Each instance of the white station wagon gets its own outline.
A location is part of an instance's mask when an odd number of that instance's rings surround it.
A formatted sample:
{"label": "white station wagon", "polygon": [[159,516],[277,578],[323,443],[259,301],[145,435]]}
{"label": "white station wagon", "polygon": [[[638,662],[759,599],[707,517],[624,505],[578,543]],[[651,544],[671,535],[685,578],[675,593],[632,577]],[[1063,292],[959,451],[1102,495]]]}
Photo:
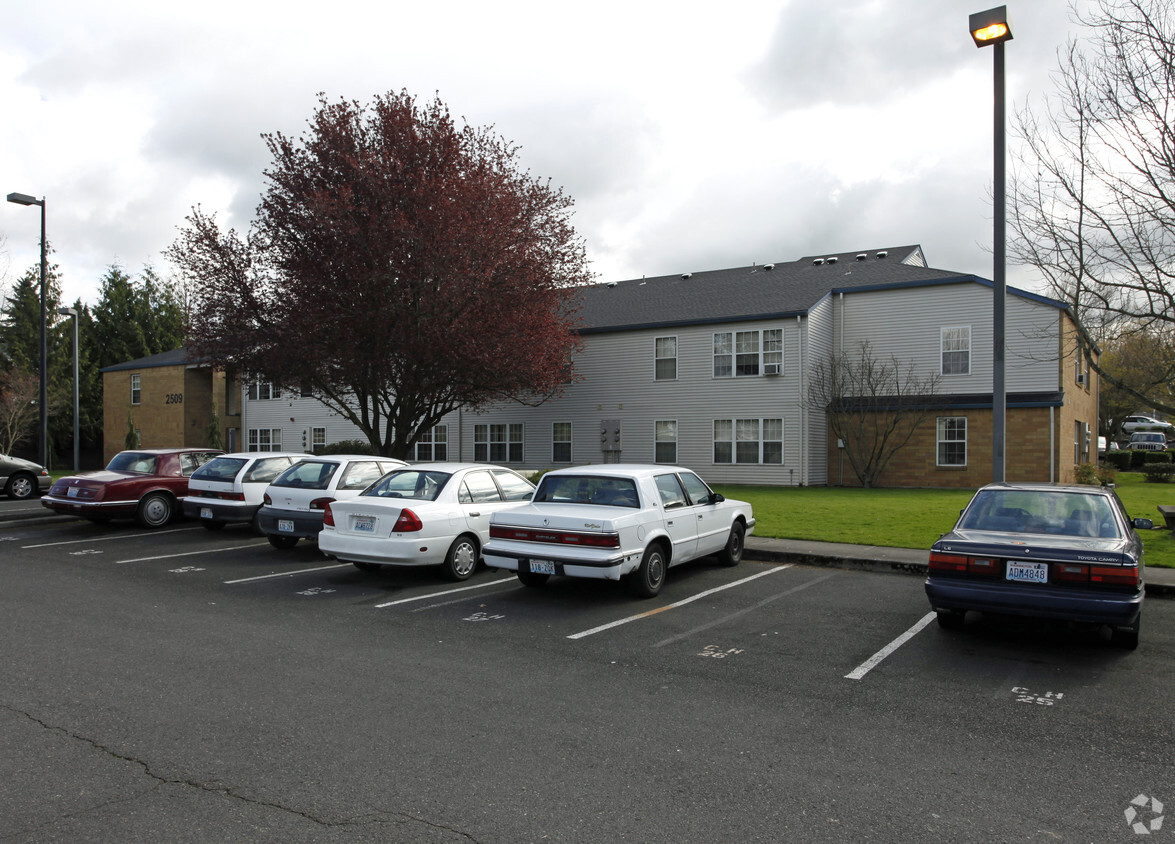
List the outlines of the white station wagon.
{"label": "white station wagon", "polygon": [[700,557],[716,555],[724,565],[736,565],[741,561],[745,536],[752,533],[755,523],[750,503],[724,499],[689,469],[663,465],[635,465],[613,464],[555,470],[544,475],[529,505],[491,516],[490,540],[482,551],[488,567],[516,571],[522,585],[541,586],[553,575],[615,580],[625,579],[637,597],[653,597],[661,591],[667,569]]}

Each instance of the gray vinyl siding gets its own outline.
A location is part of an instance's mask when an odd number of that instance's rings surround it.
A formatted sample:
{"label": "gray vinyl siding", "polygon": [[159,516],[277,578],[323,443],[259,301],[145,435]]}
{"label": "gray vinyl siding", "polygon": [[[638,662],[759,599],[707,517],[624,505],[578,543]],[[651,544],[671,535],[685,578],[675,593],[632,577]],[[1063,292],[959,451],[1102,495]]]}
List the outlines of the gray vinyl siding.
{"label": "gray vinyl siding", "polygon": [[[804,366],[806,373],[810,373],[814,363],[832,352],[835,338],[835,299],[827,297],[811,309],[805,324],[807,335]],[[809,485],[824,485],[828,483],[828,427],[826,414],[822,408],[809,406],[807,410],[808,474],[805,483]]]}

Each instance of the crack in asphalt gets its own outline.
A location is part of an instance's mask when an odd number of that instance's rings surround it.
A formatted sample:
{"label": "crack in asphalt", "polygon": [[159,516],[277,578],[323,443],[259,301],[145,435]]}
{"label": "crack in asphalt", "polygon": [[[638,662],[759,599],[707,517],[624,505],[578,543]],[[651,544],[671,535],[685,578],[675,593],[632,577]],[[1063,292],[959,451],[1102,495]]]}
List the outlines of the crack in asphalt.
{"label": "crack in asphalt", "polygon": [[[372,813],[353,820],[331,820],[272,801],[262,800],[237,793],[231,788],[217,785],[213,782],[204,782],[188,779],[169,778],[154,772],[148,762],[119,752],[93,739],[47,722],[30,713],[5,704],[0,704],[4,710],[23,717],[47,731],[56,733],[85,744],[110,757],[140,767],[145,775],[155,781],[155,785],[132,797],[110,800],[61,817],[71,817],[89,812],[102,807],[129,801],[165,785],[176,785],[189,787],[211,794],[219,795],[258,807],[273,809],[303,818],[321,826],[330,828],[359,826],[374,823],[383,824],[394,818],[409,821],[452,833],[472,842],[477,842],[471,835],[443,824],[436,823],[420,817],[389,810],[375,809]],[[30,831],[26,830],[22,832],[0,833],[0,841],[13,839]]]}

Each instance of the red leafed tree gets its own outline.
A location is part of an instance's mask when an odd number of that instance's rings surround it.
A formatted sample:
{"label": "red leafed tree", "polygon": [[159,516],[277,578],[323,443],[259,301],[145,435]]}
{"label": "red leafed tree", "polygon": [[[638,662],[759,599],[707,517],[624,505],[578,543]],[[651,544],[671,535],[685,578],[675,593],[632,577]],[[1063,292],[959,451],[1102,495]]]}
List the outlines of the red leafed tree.
{"label": "red leafed tree", "polygon": [[188,348],[211,364],[236,367],[257,378],[304,390],[360,427],[378,453],[404,458],[419,435],[457,407],[475,408],[503,398],[532,403],[557,394],[572,375],[571,359],[578,346],[569,289],[590,281],[584,247],[570,223],[572,199],[518,168],[517,147],[486,129],[456,126],[439,98],[422,109],[403,91],[378,97],[367,107],[348,101],[330,103],[323,97],[304,137],[264,136],[274,161],[265,172],[267,187],[248,235],[221,231],[214,217],[195,209],[168,254],[190,287],[193,305]]}

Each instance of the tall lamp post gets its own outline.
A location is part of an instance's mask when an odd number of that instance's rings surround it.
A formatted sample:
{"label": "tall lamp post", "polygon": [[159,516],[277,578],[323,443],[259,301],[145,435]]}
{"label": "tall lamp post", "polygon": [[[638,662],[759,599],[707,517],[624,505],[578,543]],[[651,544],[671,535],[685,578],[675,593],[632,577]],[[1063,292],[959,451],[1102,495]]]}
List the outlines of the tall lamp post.
{"label": "tall lamp post", "polygon": [[79,343],[78,310],[71,307],[57,309],[58,314],[72,317],[73,337],[73,470],[76,474],[80,469],[80,406],[79,365]]}
{"label": "tall lamp post", "polygon": [[32,196],[15,192],[7,194],[7,201],[24,206],[39,206],[41,210],[40,271],[40,337],[39,366],[40,370],[39,393],[39,414],[40,448],[39,461],[43,467],[48,467],[48,411],[47,388],[47,337],[46,314],[47,283],[45,198],[38,200]]}
{"label": "tall lamp post", "polygon": [[1006,207],[1005,165],[1006,133],[1005,108],[1005,65],[1004,44],[1013,37],[1005,5],[970,15],[968,28],[977,47],[994,46],[994,89],[993,264],[993,431],[992,438],[993,482],[1003,482],[1005,478],[1006,408],[1005,306],[1006,288]]}

